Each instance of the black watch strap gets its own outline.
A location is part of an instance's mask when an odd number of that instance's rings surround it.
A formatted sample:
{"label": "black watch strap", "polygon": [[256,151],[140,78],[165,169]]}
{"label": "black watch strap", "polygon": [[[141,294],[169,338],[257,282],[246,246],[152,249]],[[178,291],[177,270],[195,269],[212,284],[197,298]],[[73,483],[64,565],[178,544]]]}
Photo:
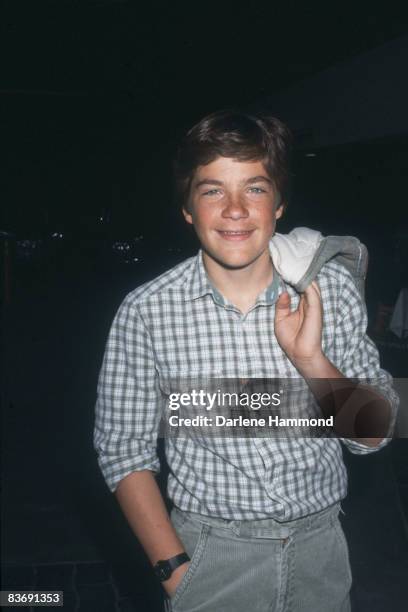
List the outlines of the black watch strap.
{"label": "black watch strap", "polygon": [[169,579],[176,568],[188,561],[190,561],[190,558],[186,552],[177,555],[169,559],[165,560],[159,560],[153,568],[157,577],[163,582]]}

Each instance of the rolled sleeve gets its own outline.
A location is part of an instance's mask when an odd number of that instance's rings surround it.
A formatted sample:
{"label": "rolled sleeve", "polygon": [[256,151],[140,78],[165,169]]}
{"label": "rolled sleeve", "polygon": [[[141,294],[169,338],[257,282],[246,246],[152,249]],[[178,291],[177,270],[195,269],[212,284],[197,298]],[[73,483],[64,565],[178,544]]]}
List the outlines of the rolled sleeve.
{"label": "rolled sleeve", "polygon": [[162,398],[158,385],[154,356],[150,335],[130,294],[121,305],[113,322],[108,339],[98,383],[97,398],[95,413],[94,446],[97,453],[99,466],[110,490],[114,491],[120,481],[127,475],[135,471],[146,470],[159,471],[159,463],[157,452],[157,438],[162,409]]}
{"label": "rolled sleeve", "polygon": [[399,402],[399,398],[393,386],[393,380],[390,374],[380,367],[379,353],[374,343],[366,334],[367,326],[367,313],[365,304],[350,275],[349,280],[342,288],[342,303],[340,311],[340,319],[336,335],[340,342],[344,344],[342,353],[344,357],[338,367],[347,378],[357,379],[362,383],[370,386],[387,400],[391,408],[391,415],[389,428],[386,436],[379,445],[372,447],[360,443],[355,440],[341,439],[346,447],[354,454],[365,454],[375,452],[381,449],[391,440],[395,426]]}

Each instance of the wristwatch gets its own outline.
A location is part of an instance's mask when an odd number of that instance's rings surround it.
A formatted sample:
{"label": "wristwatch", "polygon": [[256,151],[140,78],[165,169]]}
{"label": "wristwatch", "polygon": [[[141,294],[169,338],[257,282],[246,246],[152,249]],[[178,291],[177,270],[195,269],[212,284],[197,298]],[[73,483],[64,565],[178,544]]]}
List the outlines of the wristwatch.
{"label": "wristwatch", "polygon": [[190,561],[190,558],[186,552],[177,555],[169,559],[165,560],[159,560],[153,568],[156,575],[161,582],[168,580],[171,576],[174,570],[185,562]]}

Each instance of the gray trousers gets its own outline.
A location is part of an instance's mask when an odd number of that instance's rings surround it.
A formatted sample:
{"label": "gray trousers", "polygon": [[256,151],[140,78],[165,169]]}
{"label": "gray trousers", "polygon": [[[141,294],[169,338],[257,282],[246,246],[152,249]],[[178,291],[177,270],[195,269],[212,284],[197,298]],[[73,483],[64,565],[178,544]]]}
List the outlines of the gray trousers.
{"label": "gray trousers", "polygon": [[321,512],[287,523],[280,523],[272,519],[245,521],[229,521],[173,509],[171,516],[173,524],[191,559],[189,568],[166,608],[175,612],[350,612],[349,593],[352,581],[346,540],[338,518],[340,506],[337,504]]}

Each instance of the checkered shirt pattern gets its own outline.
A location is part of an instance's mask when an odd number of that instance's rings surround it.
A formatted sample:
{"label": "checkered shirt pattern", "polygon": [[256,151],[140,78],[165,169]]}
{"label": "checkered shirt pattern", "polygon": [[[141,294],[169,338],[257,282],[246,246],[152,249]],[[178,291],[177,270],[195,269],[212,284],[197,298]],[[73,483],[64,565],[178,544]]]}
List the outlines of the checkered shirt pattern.
{"label": "checkered shirt pattern", "polygon": [[[275,273],[273,283],[260,294],[254,306],[244,315],[216,291],[208,279],[200,251],[197,256],[188,259],[157,278],[137,288],[126,297],[119,309],[112,325],[99,378],[94,440],[100,467],[110,489],[114,491],[120,480],[132,472],[142,470],[158,471],[157,441],[159,428],[173,380],[183,378],[284,378],[300,376],[278,344],[274,332],[275,303],[280,293],[286,289],[291,297],[291,309],[298,307],[299,295]],[[235,520],[273,518],[279,521],[290,521],[324,509],[342,499],[347,492],[347,476],[340,442],[337,438],[227,437],[168,436],[165,441],[166,455],[169,466],[168,494],[176,506],[183,510]],[[395,414],[398,401],[390,375],[380,368],[378,351],[366,334],[367,319],[365,306],[349,272],[339,264],[332,261],[323,267],[317,279],[320,287],[324,311],[323,350],[332,363],[347,377],[375,380],[376,386],[391,403]],[[387,443],[388,437],[378,447],[371,448],[350,440],[342,440],[351,452],[361,454],[372,452]]]}

